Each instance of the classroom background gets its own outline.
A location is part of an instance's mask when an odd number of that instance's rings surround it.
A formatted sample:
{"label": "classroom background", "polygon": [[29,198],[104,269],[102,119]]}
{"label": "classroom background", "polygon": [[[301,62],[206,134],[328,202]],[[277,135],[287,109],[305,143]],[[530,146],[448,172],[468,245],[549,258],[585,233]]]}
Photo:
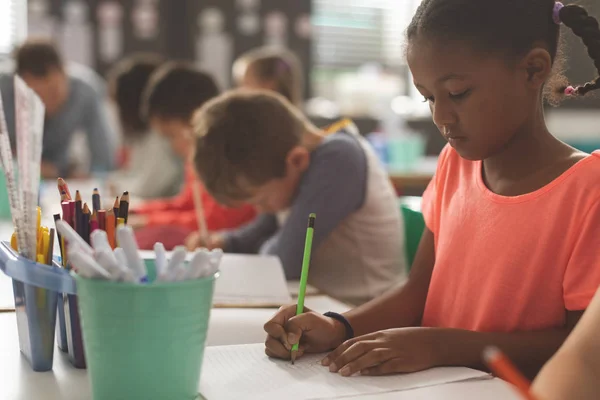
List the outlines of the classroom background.
{"label": "classroom background", "polygon": [[[297,1],[251,0],[4,0],[11,12],[0,14],[0,59],[9,58],[12,48],[27,36],[56,39],[65,61],[86,65],[104,76],[118,60],[137,52],[152,52],[169,59],[189,60],[213,75],[222,90],[234,86],[231,69],[234,59],[249,50],[266,45],[288,48],[300,59],[304,75],[304,110],[317,125],[324,126],[343,117],[352,119],[373,144],[390,171],[390,176],[399,194],[420,196],[434,172],[436,158],[445,142],[431,121],[428,107],[411,83],[411,78],[403,56],[403,31],[417,5],[418,0],[301,0]],[[589,151],[600,147],[599,114],[600,98],[592,97],[584,100],[568,102],[557,109],[548,109],[549,128],[557,137],[582,150]],[[571,81],[583,81],[595,72],[582,46],[568,46],[567,59],[571,60],[566,73]],[[586,5],[592,14],[600,12],[600,5],[587,0]],[[82,160],[81,151],[73,151]],[[577,39],[568,36],[567,43]]]}

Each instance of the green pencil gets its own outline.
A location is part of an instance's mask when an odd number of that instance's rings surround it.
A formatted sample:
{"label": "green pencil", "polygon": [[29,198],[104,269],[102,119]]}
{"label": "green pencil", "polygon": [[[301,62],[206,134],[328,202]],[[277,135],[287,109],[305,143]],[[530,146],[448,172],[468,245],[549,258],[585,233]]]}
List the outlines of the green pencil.
{"label": "green pencil", "polygon": [[[300,283],[296,313],[296,315],[302,314],[304,309],[304,303],[310,262],[313,236],[316,214],[312,213],[309,216],[306,236]],[[294,364],[299,347],[298,342],[292,346],[291,353],[291,362]]]}

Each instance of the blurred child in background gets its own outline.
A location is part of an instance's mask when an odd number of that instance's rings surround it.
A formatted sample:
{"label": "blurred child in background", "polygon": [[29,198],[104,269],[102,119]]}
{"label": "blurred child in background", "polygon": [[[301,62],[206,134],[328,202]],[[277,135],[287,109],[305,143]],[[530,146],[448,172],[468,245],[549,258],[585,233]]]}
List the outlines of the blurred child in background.
{"label": "blurred child in background", "polygon": [[[281,260],[287,279],[299,279],[308,214],[317,213],[309,282],[331,296],[353,303],[362,303],[400,282],[406,269],[404,264],[402,223],[394,191],[387,175],[364,139],[353,130],[344,127],[328,135],[316,127],[284,97],[268,91],[235,90],[208,103],[194,117],[194,132],[196,136],[195,166],[208,191],[220,201],[227,204],[251,203],[263,213],[254,221],[242,228],[210,235],[209,241],[196,243],[211,248],[218,247],[233,253],[259,253],[277,255]],[[289,214],[283,224],[278,224],[276,213],[289,209]]]}
{"label": "blurred child in background", "polygon": [[302,89],[304,82],[301,63],[293,53],[284,49],[267,47],[262,47],[245,53],[236,60],[233,66],[233,73],[234,79],[238,86],[251,89],[259,89],[270,90],[278,93],[286,98],[297,107],[302,108],[303,98]]}
{"label": "blurred child in background", "polygon": [[[176,63],[169,63],[158,69],[151,78],[145,91],[142,106],[142,111],[150,126],[169,140],[172,148],[186,163],[185,183],[178,196],[168,199],[151,201],[134,208],[130,217],[129,224],[138,229],[137,236],[141,248],[149,248],[157,241],[162,241],[168,249],[181,244],[190,233],[199,229],[196,214],[193,192],[193,186],[199,184],[192,166],[187,162],[192,155],[194,144],[191,129],[191,119],[194,111],[210,99],[218,95],[218,89],[212,77],[186,64]],[[229,208],[220,205],[200,187],[201,195],[208,231],[215,231],[234,228],[255,218],[255,209],[250,206],[242,206],[238,208]]]}
{"label": "blurred child in background", "polygon": [[140,106],[144,89],[152,75],[162,62],[162,58],[156,55],[146,54],[137,54],[121,61],[109,72],[109,86],[110,96],[116,105],[123,139],[123,147],[124,159],[122,170],[113,175],[110,180],[110,186],[114,188],[114,192],[118,193],[127,190],[135,197],[148,199],[172,196],[179,192],[183,179],[183,164],[178,156],[174,154],[167,139],[155,131],[151,130],[140,114]]}

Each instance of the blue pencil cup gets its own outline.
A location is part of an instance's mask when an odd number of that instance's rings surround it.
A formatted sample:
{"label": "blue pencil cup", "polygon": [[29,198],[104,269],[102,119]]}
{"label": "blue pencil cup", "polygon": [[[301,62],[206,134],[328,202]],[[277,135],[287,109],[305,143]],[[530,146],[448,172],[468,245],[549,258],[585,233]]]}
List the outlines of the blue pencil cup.
{"label": "blue pencil cup", "polygon": [[0,245],[0,268],[5,274],[13,279],[13,288],[20,349],[35,371],[47,371],[52,369],[56,326],[56,318],[59,293],[75,294],[75,282],[68,272],[56,265],[52,266],[39,264],[20,256],[10,248],[9,243],[3,242]]}
{"label": "blue pencil cup", "polygon": [[56,329],[56,339],[57,345],[60,350],[64,352],[68,352],[68,341],[67,336],[65,316],[63,302],[64,304],[64,297],[63,293],[58,293],[58,302],[57,315],[58,319]]}

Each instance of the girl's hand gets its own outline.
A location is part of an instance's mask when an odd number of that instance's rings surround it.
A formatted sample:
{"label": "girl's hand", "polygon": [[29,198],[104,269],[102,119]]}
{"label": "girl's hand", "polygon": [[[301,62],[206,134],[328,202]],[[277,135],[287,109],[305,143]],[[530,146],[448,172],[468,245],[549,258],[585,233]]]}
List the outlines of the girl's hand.
{"label": "girl's hand", "polygon": [[436,366],[436,359],[431,336],[432,331],[426,328],[402,328],[381,331],[369,334],[346,341],[322,361],[323,366],[329,366],[330,372],[338,372],[344,376],[350,376],[359,373],[363,375],[385,375],[399,373],[409,373],[424,370]]}
{"label": "girl's hand", "polygon": [[330,350],[341,344],[345,335],[345,327],[340,322],[317,313],[305,308],[303,314],[296,316],[296,305],[281,307],[274,317],[263,326],[268,335],[265,343],[266,347],[265,353],[270,357],[287,359],[291,356],[290,352],[294,344],[299,343],[297,358],[301,357],[304,353],[322,353]]}

